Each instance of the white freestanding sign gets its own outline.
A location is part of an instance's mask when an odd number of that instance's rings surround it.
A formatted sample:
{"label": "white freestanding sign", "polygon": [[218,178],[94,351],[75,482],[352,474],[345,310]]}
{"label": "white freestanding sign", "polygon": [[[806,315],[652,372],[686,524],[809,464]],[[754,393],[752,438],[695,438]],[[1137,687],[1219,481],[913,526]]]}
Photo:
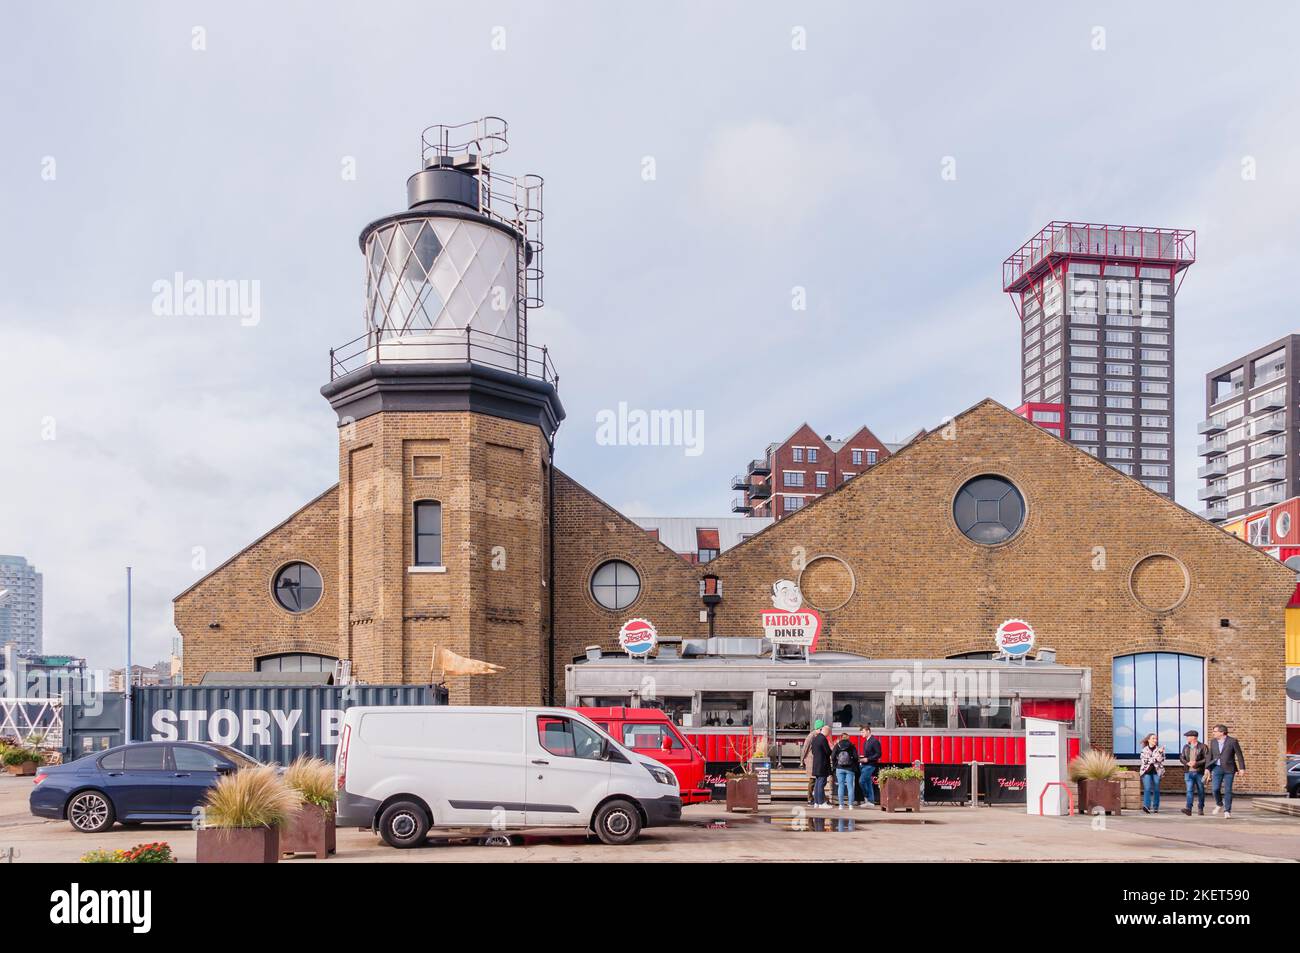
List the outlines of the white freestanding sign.
{"label": "white freestanding sign", "polygon": [[1026,781],[1027,813],[1031,815],[1060,816],[1068,812],[1068,795],[1064,786],[1067,780],[1067,723],[1027,716],[1024,720],[1026,735]]}

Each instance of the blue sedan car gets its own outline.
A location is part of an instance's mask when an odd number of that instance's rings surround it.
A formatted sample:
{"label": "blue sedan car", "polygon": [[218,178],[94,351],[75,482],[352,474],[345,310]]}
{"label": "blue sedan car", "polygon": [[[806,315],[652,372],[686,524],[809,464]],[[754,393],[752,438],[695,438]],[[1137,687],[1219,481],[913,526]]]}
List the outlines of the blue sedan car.
{"label": "blue sedan car", "polygon": [[38,772],[29,802],[31,814],[41,817],[68,820],[73,828],[84,833],[98,833],[111,827],[115,821],[130,825],[148,822],[192,822],[194,811],[220,776],[260,764],[242,753],[225,745],[183,742],[143,742],[121,746],[65,764],[46,767]]}

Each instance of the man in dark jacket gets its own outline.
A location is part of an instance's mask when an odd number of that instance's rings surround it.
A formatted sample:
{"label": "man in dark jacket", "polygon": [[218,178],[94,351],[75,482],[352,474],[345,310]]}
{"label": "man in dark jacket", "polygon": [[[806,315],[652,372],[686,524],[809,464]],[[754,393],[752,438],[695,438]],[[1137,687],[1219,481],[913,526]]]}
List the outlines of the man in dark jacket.
{"label": "man in dark jacket", "polygon": [[1204,773],[1209,765],[1210,748],[1199,740],[1199,733],[1195,729],[1185,732],[1186,743],[1182,748],[1179,759],[1185,769],[1186,803],[1182,813],[1191,817],[1194,795],[1199,796],[1198,815],[1204,815],[1205,791]]}
{"label": "man in dark jacket", "polygon": [[1213,739],[1210,745],[1208,762],[1211,768],[1212,780],[1212,789],[1215,797],[1216,805],[1212,813],[1217,815],[1222,810],[1225,818],[1231,818],[1232,795],[1235,776],[1239,773],[1244,775],[1246,768],[1244,757],[1237,739],[1229,735],[1227,726],[1218,723],[1212,730]]}
{"label": "man in dark jacket", "polygon": [[831,805],[827,801],[826,782],[832,773],[832,754],[829,738],[831,731],[829,726],[824,725],[812,740],[809,751],[809,770],[813,778],[814,790],[814,807],[829,809]]}
{"label": "man in dark jacket", "polygon": [[871,727],[868,723],[864,728],[863,750],[859,765],[858,780],[860,790],[865,803],[876,804],[876,793],[874,783],[874,776],[882,756],[882,748],[880,740],[873,735]]}

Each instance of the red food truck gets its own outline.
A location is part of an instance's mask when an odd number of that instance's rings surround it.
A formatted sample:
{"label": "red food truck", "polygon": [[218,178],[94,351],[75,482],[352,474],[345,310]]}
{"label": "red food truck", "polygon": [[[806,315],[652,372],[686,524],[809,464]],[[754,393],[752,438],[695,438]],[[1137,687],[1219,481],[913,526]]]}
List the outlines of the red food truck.
{"label": "red food truck", "polygon": [[658,761],[674,772],[680,787],[683,804],[705,802],[711,800],[711,793],[704,783],[706,763],[702,754],[683,736],[664,711],[653,708],[605,707],[579,707],[574,709],[594,722],[629,749]]}

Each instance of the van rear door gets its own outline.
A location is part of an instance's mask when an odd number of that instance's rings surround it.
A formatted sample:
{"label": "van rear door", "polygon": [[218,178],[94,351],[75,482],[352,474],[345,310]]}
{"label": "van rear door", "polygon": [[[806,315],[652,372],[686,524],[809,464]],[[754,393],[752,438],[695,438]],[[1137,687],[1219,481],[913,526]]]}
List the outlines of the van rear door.
{"label": "van rear door", "polygon": [[602,758],[605,748],[605,738],[582,721],[552,712],[530,712],[527,734],[526,819],[529,826],[586,826],[596,804],[605,797],[609,789],[612,765]]}

